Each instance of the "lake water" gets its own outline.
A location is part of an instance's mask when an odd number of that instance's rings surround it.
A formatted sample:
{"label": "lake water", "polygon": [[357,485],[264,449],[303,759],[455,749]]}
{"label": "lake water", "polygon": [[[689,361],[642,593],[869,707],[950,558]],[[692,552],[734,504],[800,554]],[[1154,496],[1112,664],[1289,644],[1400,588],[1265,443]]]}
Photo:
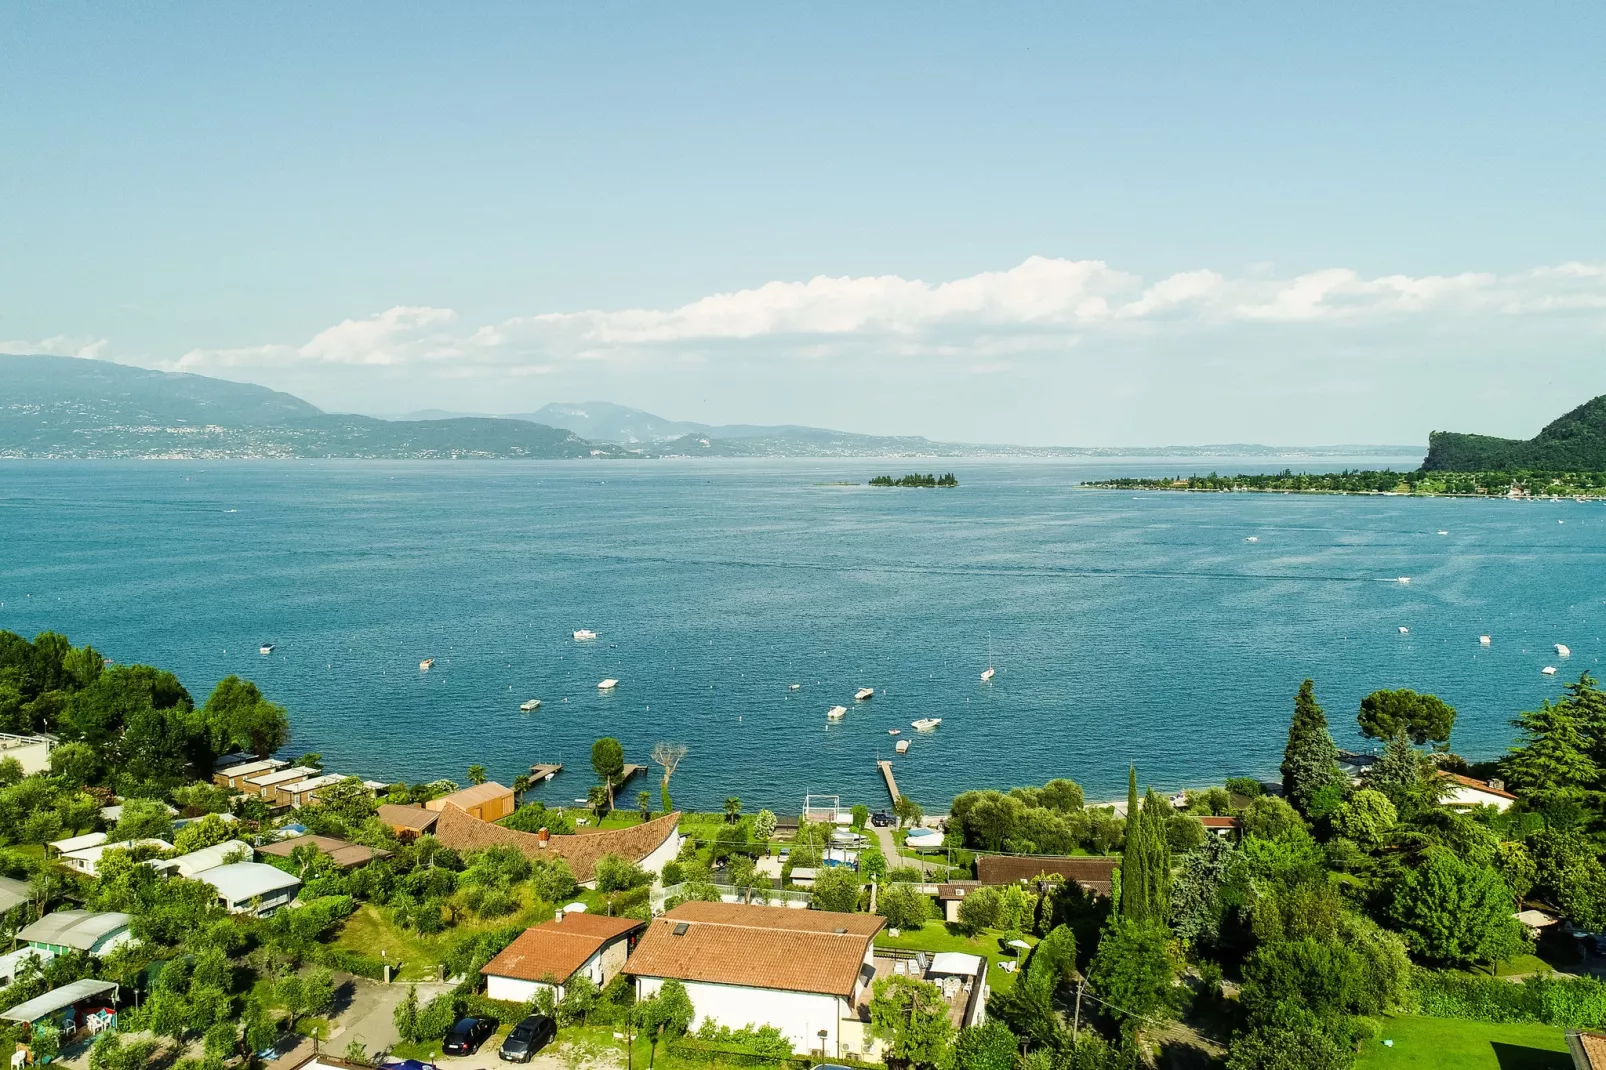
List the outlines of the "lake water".
{"label": "lake water", "polygon": [[[960,489],[916,491],[826,485],[912,467],[906,460],[720,463],[32,462],[0,464],[0,626],[29,635],[53,628],[119,659],[173,668],[200,702],[225,673],[245,674],[291,711],[295,750],[319,750],[330,769],[382,780],[455,778],[476,761],[505,784],[535,761],[563,761],[569,769],[536,794],[553,802],[585,795],[590,742],[614,734],[639,762],[657,739],[684,740],[692,750],[674,782],[676,804],[715,808],[726,796],[795,813],[806,791],[884,805],[876,758],[892,758],[895,737],[914,741],[895,763],[900,788],[932,809],[962,789],[1076,778],[1095,798],[1121,795],[1128,762],[1161,788],[1276,771],[1295,688],[1311,675],[1341,745],[1356,743],[1353,714],[1362,695],[1383,686],[1435,691],[1459,709],[1454,748],[1470,757],[1495,755],[1510,742],[1509,719],[1599,663],[1606,606],[1606,507],[1596,504],[1275,495],[1148,494],[1077,489],[1076,481],[1119,473],[1249,469],[1233,462],[955,463]],[[941,716],[936,732],[914,734],[911,720]],[[842,723],[827,725],[827,708],[851,707]],[[583,626],[601,633],[592,644],[570,639]],[[871,702],[851,701],[859,686],[878,690]],[[996,679],[984,685],[990,638]]]}

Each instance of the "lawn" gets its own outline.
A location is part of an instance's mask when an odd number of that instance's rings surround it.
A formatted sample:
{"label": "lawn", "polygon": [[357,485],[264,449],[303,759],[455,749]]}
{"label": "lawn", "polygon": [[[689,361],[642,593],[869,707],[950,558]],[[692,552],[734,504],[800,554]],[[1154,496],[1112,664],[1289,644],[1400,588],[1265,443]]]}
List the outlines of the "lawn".
{"label": "lawn", "polygon": [[[390,919],[388,912],[371,904],[363,904],[346,920],[334,942],[335,946],[402,963],[397,980],[417,980],[434,979],[447,946],[464,935],[512,926],[531,926],[550,916],[551,905],[535,901],[527,884],[519,890],[525,906],[520,912],[504,917],[484,920],[466,919],[438,934],[427,936],[397,927]],[[587,901],[591,909],[605,908],[605,903],[593,893],[582,893],[580,898]]]}
{"label": "lawn", "polygon": [[[988,930],[975,938],[970,938],[949,928],[945,923],[930,920],[918,931],[903,930],[897,937],[888,936],[886,929],[875,940],[877,946],[934,952],[957,952],[982,956],[989,963],[988,984],[994,991],[1003,991],[1011,988],[1017,975],[998,968],[999,961],[1016,961],[1001,953],[998,942],[1001,932]],[[1027,941],[1035,944],[1036,937],[1026,937]]]}
{"label": "lawn", "polygon": [[[1367,1043],[1356,1063],[1357,1070],[1427,1070],[1434,1067],[1454,1070],[1571,1070],[1573,1065],[1560,1027],[1532,1024],[1496,1024],[1415,1016],[1402,1016],[1383,1020],[1379,1037]],[[1392,1048],[1384,1046],[1384,1040],[1393,1040]]]}

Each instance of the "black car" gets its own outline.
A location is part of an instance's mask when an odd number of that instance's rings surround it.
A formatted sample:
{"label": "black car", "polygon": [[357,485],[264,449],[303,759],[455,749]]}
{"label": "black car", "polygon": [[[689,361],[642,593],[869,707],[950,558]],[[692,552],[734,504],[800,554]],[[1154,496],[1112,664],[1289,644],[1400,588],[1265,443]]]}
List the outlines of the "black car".
{"label": "black car", "polygon": [[531,1014],[514,1027],[499,1049],[500,1060],[512,1062],[528,1062],[536,1052],[555,1039],[557,1028],[555,1020],[547,1015]]}
{"label": "black car", "polygon": [[893,824],[893,820],[885,811],[879,811],[872,814],[870,820],[871,825],[875,827],[888,827]]}
{"label": "black car", "polygon": [[495,1031],[497,1024],[493,1019],[468,1017],[459,1020],[452,1026],[443,1043],[443,1053],[453,1055],[467,1055],[475,1053],[484,1042]]}

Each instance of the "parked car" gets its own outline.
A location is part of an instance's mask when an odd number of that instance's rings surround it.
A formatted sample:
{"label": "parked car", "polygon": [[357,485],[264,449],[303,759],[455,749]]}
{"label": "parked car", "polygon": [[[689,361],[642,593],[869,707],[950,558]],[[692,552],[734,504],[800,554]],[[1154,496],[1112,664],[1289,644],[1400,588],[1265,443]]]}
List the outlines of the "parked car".
{"label": "parked car", "polygon": [[444,1054],[457,1055],[465,1055],[474,1054],[478,1049],[495,1031],[497,1024],[493,1019],[468,1017],[459,1020],[452,1026],[444,1041],[442,1050]]}
{"label": "parked car", "polygon": [[425,1063],[419,1060],[408,1059],[398,1062],[388,1062],[383,1064],[382,1070],[439,1070],[435,1063]]}
{"label": "parked car", "polygon": [[515,1026],[500,1046],[499,1053],[500,1060],[512,1062],[527,1062],[543,1047],[555,1039],[558,1025],[552,1017],[533,1013]]}
{"label": "parked car", "polygon": [[877,811],[871,815],[870,822],[873,827],[889,827],[893,825],[893,818],[884,811]]}

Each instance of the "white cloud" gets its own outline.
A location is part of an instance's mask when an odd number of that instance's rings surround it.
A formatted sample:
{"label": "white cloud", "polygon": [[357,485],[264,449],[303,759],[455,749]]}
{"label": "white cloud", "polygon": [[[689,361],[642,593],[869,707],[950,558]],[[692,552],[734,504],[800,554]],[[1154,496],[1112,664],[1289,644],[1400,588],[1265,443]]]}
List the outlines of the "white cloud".
{"label": "white cloud", "polygon": [[19,340],[0,340],[0,354],[68,356],[95,359],[99,359],[108,343],[107,339],[76,338],[63,335],[58,335],[37,341]]}
{"label": "white cloud", "polygon": [[1527,316],[1606,311],[1606,265],[1568,263],[1505,276],[1473,272],[1441,276],[1363,276],[1348,268],[1330,268],[1282,278],[1260,270],[1234,278],[1209,269],[1180,272],[1151,282],[1093,259],[1080,261],[1034,256],[1015,267],[935,284],[896,276],[818,277],[805,281],[773,281],[745,290],[709,295],[676,308],[536,313],[480,325],[463,325],[452,309],[401,306],[329,327],[304,343],[189,352],[172,365],[187,370],[227,367],[337,364],[501,369],[502,374],[545,374],[569,362],[628,359],[717,360],[723,355],[814,360],[850,355],[953,357],[975,369],[1000,370],[1011,362],[992,358],[1031,351],[1058,352],[1103,334],[1143,329],[1180,337],[1242,323],[1308,329],[1409,319]]}

